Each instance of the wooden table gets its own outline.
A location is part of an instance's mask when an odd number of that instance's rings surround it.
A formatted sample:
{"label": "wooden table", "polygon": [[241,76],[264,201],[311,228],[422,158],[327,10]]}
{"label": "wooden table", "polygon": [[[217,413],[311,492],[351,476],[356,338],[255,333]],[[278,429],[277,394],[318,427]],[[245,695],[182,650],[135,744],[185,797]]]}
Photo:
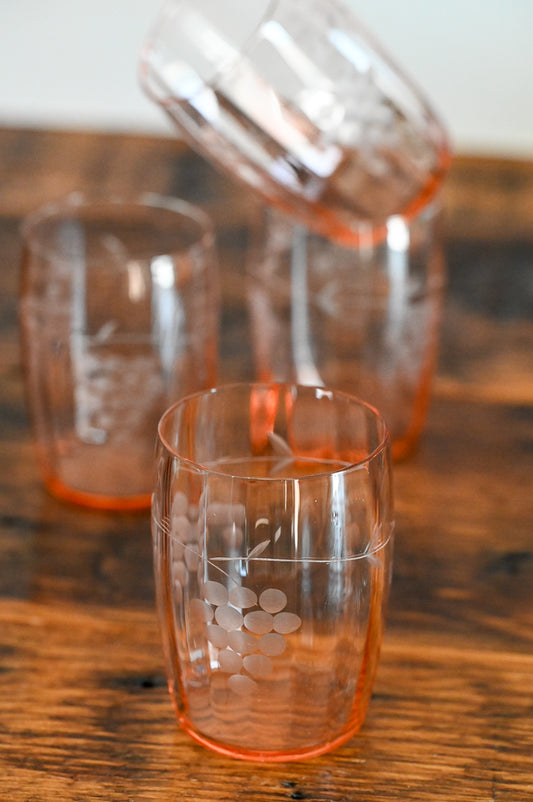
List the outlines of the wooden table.
{"label": "wooden table", "polygon": [[446,192],[447,248],[450,276],[440,363],[426,432],[416,456],[396,467],[397,539],[393,587],[382,658],[369,714],[360,734],[333,754],[302,763],[269,766],[231,761],[198,747],[178,729],[167,693],[154,603],[148,514],[124,515],[90,512],[60,503],[44,493],[37,470],[24,405],[17,333],[18,219],[36,205],[81,187],[110,194],[139,190],[166,192],[200,203],[212,213],[218,225],[225,302],[222,379],[241,378],[250,368],[241,292],[249,196],[174,140],[79,133],[36,132],[0,129],[0,798],[14,802],[179,800],[185,802],[293,800],[344,802],[355,800],[522,802],[533,796],[533,164],[464,158],[456,160]]}

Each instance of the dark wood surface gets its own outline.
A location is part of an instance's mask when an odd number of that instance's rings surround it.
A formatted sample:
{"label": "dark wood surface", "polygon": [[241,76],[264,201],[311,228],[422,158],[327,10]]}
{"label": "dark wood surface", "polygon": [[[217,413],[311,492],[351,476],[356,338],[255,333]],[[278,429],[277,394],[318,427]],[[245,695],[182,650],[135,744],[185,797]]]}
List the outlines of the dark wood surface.
{"label": "dark wood surface", "polygon": [[230,761],[196,745],[178,729],[167,692],[154,603],[148,514],[113,514],[86,511],[57,502],[41,488],[25,410],[17,333],[18,229],[20,218],[40,203],[80,188],[110,194],[150,190],[182,196],[207,208],[217,223],[223,275],[224,319],[222,381],[250,375],[250,356],[241,293],[247,226],[253,203],[249,194],[218,174],[175,140],[86,133],[38,132],[3,129],[0,138],[0,799],[15,802],[84,800],[216,802],[286,800],[337,802],[362,801],[524,802],[533,799],[533,163],[457,158],[445,193],[449,282],[440,359],[426,432],[415,456],[395,467],[397,534],[393,586],[381,662],[369,714],[359,735],[330,755],[301,763],[268,766]]}

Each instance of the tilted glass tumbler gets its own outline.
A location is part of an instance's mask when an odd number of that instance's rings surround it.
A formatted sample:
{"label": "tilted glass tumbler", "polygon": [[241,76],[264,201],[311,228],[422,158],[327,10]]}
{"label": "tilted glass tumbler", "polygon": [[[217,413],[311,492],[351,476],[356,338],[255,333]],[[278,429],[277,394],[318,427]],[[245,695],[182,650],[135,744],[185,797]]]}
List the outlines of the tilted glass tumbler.
{"label": "tilted glass tumbler", "polygon": [[441,229],[440,205],[437,197],[411,218],[393,215],[381,227],[360,225],[359,240],[345,246],[307,230],[275,210],[266,210],[256,223],[249,257],[247,292],[251,326],[255,376],[258,381],[288,381],[332,387],[356,395],[378,408],[385,418],[391,435],[393,458],[398,459],[412,454],[425,425],[437,355],[446,276]]}
{"label": "tilted glass tumbler", "polygon": [[189,393],[212,385],[216,379],[218,332],[217,270],[213,227],[203,211],[180,200],[151,195],[126,199],[90,199],[76,193],[62,201],[49,204],[30,215],[23,225],[20,320],[28,399],[45,486],[54,494],[70,501],[92,507],[123,510],[149,507],[153,482],[153,458],[158,419],[170,403]]}
{"label": "tilted glass tumbler", "polygon": [[263,197],[332,239],[350,240],[360,220],[382,220],[394,213],[411,214],[433,194],[449,167],[450,155],[446,132],[421,92],[404,76],[342,0],[168,0],[142,49],[140,75],[143,88],[166,112],[193,147],[259,192]]}
{"label": "tilted glass tumbler", "polygon": [[292,385],[226,385],[180,401],[165,413],[160,421],[156,484],[153,499],[154,568],[160,619],[168,666],[169,686],[181,726],[202,745],[237,758],[264,761],[295,760],[327,752],[351,737],[363,723],[377,668],[391,568],[393,532],[391,474],[388,433],[383,419],[371,408],[352,397],[325,389]]}

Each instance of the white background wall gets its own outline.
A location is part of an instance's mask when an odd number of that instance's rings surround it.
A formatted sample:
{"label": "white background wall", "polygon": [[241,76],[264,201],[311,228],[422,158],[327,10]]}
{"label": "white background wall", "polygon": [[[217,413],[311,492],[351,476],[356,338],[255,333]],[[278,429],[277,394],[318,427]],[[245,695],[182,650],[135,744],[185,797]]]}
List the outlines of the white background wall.
{"label": "white background wall", "polygon": [[[449,127],[457,150],[533,158],[533,0],[349,0],[362,21],[372,30],[406,70],[428,94]],[[170,133],[170,125],[138,88],[136,73],[137,56],[144,37],[163,0],[0,0],[0,124],[63,127],[88,127],[110,130]]]}

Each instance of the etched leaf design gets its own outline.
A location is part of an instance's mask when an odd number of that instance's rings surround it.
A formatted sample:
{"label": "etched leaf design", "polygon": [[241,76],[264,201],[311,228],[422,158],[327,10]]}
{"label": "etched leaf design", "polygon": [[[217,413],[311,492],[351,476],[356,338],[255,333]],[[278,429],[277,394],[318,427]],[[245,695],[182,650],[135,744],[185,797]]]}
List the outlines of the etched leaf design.
{"label": "etched leaf design", "polygon": [[250,559],[256,557],[262,553],[263,553],[270,543],[270,539],[266,539],[260,543],[251,550],[247,556],[247,559]]}
{"label": "etched leaf design", "polygon": [[293,456],[293,452],[286,440],[279,435],[273,432],[268,432],[268,438],[269,442],[275,454],[279,455],[288,456]]}

